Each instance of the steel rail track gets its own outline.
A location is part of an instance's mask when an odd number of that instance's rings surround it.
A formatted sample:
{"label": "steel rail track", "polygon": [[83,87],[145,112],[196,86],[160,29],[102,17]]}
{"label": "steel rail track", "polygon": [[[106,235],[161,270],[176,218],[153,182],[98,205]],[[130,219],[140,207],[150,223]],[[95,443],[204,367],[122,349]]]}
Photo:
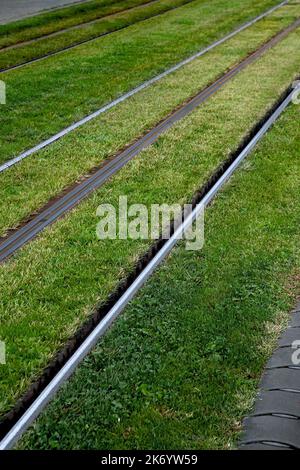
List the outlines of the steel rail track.
{"label": "steel rail track", "polygon": [[249,21],[245,23],[230,33],[203,49],[173,66],[160,74],[144,82],[140,85],[129,91],[90,114],[69,126],[65,128],[61,131],[31,148],[23,152],[17,156],[0,165],[0,173],[4,171],[35,153],[60,139],[71,132],[92,120],[139,92],[172,73],[196,59],[204,55],[211,50],[227,41],[236,35],[270,14],[279,8],[287,4],[289,0],[285,0],[275,6]]}
{"label": "steel rail track", "polygon": [[97,23],[97,22],[120,14],[125,13],[134,9],[145,7],[152,4],[159,2],[161,0],[148,0],[148,1],[117,11],[113,13],[109,13],[103,16],[84,22],[73,25],[53,32],[17,43],[5,46],[0,49],[0,53],[10,50],[26,46],[40,41],[44,39],[48,39],[49,38],[58,36],[59,34],[79,29],[83,27]]}
{"label": "steel rail track", "polygon": [[299,405],[300,383],[300,365],[292,360],[295,350],[294,344],[299,342],[300,324],[300,301],[290,313],[290,318],[288,326],[283,332],[272,355],[267,363],[259,385],[258,393],[250,415],[243,419],[243,432],[238,446],[239,450],[300,450],[300,410]]}
{"label": "steel rail track", "polygon": [[[147,18],[144,18],[128,25],[122,26],[111,31],[105,32],[91,38],[76,42],[69,46],[64,47],[56,51],[45,54],[39,57],[33,58],[15,65],[10,66],[0,69],[0,73],[4,73],[13,70],[18,69],[31,64],[59,54],[72,49],[83,44],[85,44],[100,38],[122,30],[134,24],[137,24],[148,19],[159,17],[165,13],[175,10],[187,4],[191,3],[196,0],[188,0],[181,5],[175,6],[153,15]],[[7,51],[20,48],[34,43],[41,40],[57,36],[62,33],[82,28],[91,24],[94,24],[106,18],[113,17],[131,10],[140,9],[155,3],[159,2],[159,0],[153,0],[143,4],[134,6],[129,8],[95,20],[77,25],[40,37],[0,49],[0,54]],[[271,8],[273,11],[285,5],[279,4],[279,5]],[[286,0],[283,4],[287,5],[290,0]]]}
{"label": "steel rail track", "polygon": [[27,15],[27,14],[20,16],[16,18],[12,18],[5,20],[3,20],[5,21],[0,23],[1,26],[5,26],[12,22],[28,19],[31,19],[46,13],[56,12],[55,11],[63,9],[66,7],[74,6],[79,4],[88,2],[90,0],[78,0],[70,3],[65,3],[62,5],[58,5],[51,7],[46,8],[32,12]]}
{"label": "steel rail track", "polygon": [[112,159],[103,163],[97,170],[83,181],[73,187],[51,204],[40,210],[39,213],[21,227],[15,230],[0,242],[0,262],[4,261],[28,242],[37,236],[41,231],[61,217],[77,205],[93,191],[105,183],[108,179],[142,151],[156,141],[162,133],[166,132],[172,125],[182,119],[210,97],[240,72],[257,59],[262,56],[262,54],[280,41],[294,29],[300,26],[300,19],[286,28],[237,65],[231,69],[215,82],[206,88],[143,136]]}
{"label": "steel rail track", "polygon": [[[52,57],[72,49],[76,47],[90,42],[122,30],[151,18],[155,18],[161,16],[169,11],[173,11],[196,0],[186,0],[183,4],[171,7],[165,10],[147,17],[138,20],[134,22],[117,28],[111,31],[104,32],[100,34],[84,40],[78,41],[69,46],[66,46],[56,51],[45,54],[39,57],[33,58],[15,65],[12,65],[2,69],[0,69],[0,73],[4,73],[9,71],[18,69],[30,64],[38,62],[47,58]],[[99,21],[125,13],[128,11],[142,9],[152,4],[158,3],[161,0],[153,0],[144,4],[138,5],[116,13],[85,23],[62,30],[28,41],[0,49],[0,57],[2,52],[13,50],[41,41],[41,40],[57,36],[66,32],[82,28],[91,24],[97,23]]]}
{"label": "steel rail track", "polygon": [[290,103],[294,95],[294,89],[278,107],[232,163],[196,206],[193,210],[176,229],[172,235],[136,278],[129,287],[83,342],[51,381],[40,394],[6,435],[0,443],[0,450],[10,450],[18,440],[42,411],[56,393],[61,386],[71,375],[77,367],[96,344],[106,331],[152,274],[156,268],[160,265],[186,231],[192,224],[217,194],[228,180],[241,163],[250,153]]}

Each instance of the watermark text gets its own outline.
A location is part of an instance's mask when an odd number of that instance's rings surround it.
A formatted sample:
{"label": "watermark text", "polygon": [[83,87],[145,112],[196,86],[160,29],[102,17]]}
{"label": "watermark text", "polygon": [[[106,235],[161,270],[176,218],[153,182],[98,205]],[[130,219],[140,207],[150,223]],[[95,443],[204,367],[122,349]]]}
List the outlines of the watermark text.
{"label": "watermark text", "polygon": [[202,249],[204,242],[204,207],[199,206],[197,216],[192,224],[186,224],[185,228],[181,230],[182,225],[191,215],[193,208],[191,204],[185,204],[183,207],[179,204],[152,204],[149,209],[145,204],[133,204],[129,205],[127,196],[120,196],[117,208],[110,204],[102,204],[98,206],[96,214],[100,219],[96,228],[96,232],[98,239],[124,239],[138,240],[136,239],[149,240],[168,239],[175,233],[177,240],[184,239],[186,242],[185,246],[187,250],[198,250]]}

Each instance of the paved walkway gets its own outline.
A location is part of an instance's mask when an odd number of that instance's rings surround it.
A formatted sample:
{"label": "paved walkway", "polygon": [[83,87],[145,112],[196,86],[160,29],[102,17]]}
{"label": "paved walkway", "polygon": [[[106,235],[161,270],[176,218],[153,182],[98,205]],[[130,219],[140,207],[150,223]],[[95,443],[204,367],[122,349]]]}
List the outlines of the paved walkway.
{"label": "paved walkway", "polygon": [[34,15],[44,10],[47,10],[67,5],[74,3],[80,3],[80,0],[0,0],[0,24],[4,24],[23,18]]}

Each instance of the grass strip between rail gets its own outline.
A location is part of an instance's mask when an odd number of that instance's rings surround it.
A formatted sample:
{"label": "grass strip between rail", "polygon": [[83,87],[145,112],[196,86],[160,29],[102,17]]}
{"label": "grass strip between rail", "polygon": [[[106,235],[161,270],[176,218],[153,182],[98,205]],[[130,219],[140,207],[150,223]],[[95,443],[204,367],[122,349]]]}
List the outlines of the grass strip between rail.
{"label": "grass strip between rail", "polygon": [[46,365],[53,355],[89,314],[94,305],[105,300],[107,296],[132,268],[138,258],[147,248],[150,242],[137,240],[97,240],[95,230],[97,222],[96,209],[101,202],[117,204],[119,195],[128,195],[129,203],[144,203],[148,206],[153,203],[183,203],[190,200],[193,194],[208,178],[220,163],[226,159],[229,151],[235,149],[242,138],[278,97],[298,72],[299,52],[295,46],[300,39],[298,29],[237,77],[202,107],[175,125],[151,147],[124,168],[107,184],[65,218],[59,221],[36,240],[22,249],[17,256],[0,266],[0,313],[1,321],[0,338],[6,342],[7,352],[7,365],[0,369],[1,384],[0,407],[1,413],[5,413]]}
{"label": "grass strip between rail", "polygon": [[0,175],[0,233],[3,234],[8,228],[12,228],[21,220],[27,217],[69,185],[85,174],[93,167],[100,164],[107,157],[114,154],[131,141],[154,125],[168,113],[226,71],[231,66],[238,62],[283,28],[300,16],[300,7],[292,9],[283,9],[251,27],[210,52],[123,103],[47,148],[33,155],[9,170]]}
{"label": "grass strip between rail", "polygon": [[203,4],[203,0],[195,0],[194,2],[155,18],[147,20],[110,35],[48,59],[20,69],[9,71],[3,74],[7,89],[6,105],[0,107],[1,132],[0,141],[0,158],[2,162],[52,135],[120,95],[168,68],[175,63],[231,31],[238,25],[255,16],[276,3],[274,0],[232,0],[229,5],[227,0],[211,0]]}
{"label": "grass strip between rail", "polygon": [[19,447],[29,449],[227,449],[235,447],[241,428],[241,419],[249,412],[264,365],[289,317],[288,313],[300,291],[300,255],[299,232],[300,210],[299,185],[299,147],[300,143],[299,106],[291,105],[251,157],[247,160],[215,202],[206,212],[205,247],[201,252],[187,252],[183,245],[179,245],[164,265],[152,278],[106,336],[89,356],[24,439]]}

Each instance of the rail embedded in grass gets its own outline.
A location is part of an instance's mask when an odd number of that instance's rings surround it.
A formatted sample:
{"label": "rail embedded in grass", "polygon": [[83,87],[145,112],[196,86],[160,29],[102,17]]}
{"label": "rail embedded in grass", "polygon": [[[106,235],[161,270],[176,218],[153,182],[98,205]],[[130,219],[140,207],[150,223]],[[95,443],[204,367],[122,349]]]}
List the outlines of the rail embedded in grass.
{"label": "rail embedded in grass", "polygon": [[124,309],[130,301],[170,252],[187,228],[191,226],[198,216],[202,209],[208,205],[221,189],[241,163],[249,154],[290,103],[294,96],[295,90],[293,89],[288,95],[279,105],[270,117],[265,117],[266,121],[259,130],[219,178],[206,193],[196,205],[191,213],[180,225],[163,245],[161,249],[154,255],[147,265],[137,277],[100,322],[87,337],[65,364],[25,412],[3,439],[0,443],[0,450],[6,450],[11,448],[24,433],[53,397],[62,384],[67,380],[77,367],[96,344],[99,339]]}
{"label": "rail embedded in grass", "polygon": [[[18,227],[47,203],[63,193],[64,189],[88,176],[106,160],[111,158],[154,126],[201,90],[216,80],[230,68],[246,57],[292,21],[292,15],[287,17],[280,12],[264,20],[264,25],[258,23],[207,54],[199,60],[195,61],[130,99],[54,144],[30,157],[1,175],[0,199],[7,204],[0,206],[0,236],[4,237],[10,230]],[[272,21],[276,16],[280,16],[280,21]],[[292,34],[297,42],[298,32]],[[118,126],[118,122],[123,122],[124,126]],[[15,180],[19,182],[16,187]],[[156,107],[158,101],[160,106]]]}
{"label": "rail embedded in grass", "polygon": [[141,0],[141,2],[127,8],[125,8],[113,13],[109,13],[89,21],[84,22],[80,22],[76,24],[69,27],[63,28],[56,31],[38,36],[34,38],[13,44],[0,48],[0,52],[1,52],[21,47],[38,42],[38,41],[49,38],[54,37],[62,33],[78,29],[85,26],[93,24],[103,19],[106,19],[113,16],[130,11],[139,7],[144,7],[157,2],[161,0]]}
{"label": "rail embedded in grass", "polygon": [[268,50],[279,42],[291,32],[300,25],[300,19],[291,25],[278,33],[270,40],[237,65],[232,68],[220,78],[211,85],[203,90],[156,126],[145,135],[124,150],[115,157],[101,165],[97,170],[83,181],[73,186],[54,202],[41,209],[37,215],[30,217],[29,221],[14,231],[0,242],[0,262],[2,262],[12,255],[19,249],[38,235],[43,230],[48,226],[64,215],[78,204],[92,192],[97,189],[106,182],[109,178],[123,167],[128,162],[146,148],[152,144],[175,123],[182,119],[203,103],[240,72],[260,57]]}
{"label": "rail embedded in grass", "polygon": [[[100,202],[116,203],[118,195],[129,194],[130,203],[141,202],[149,206],[153,203],[177,203],[190,202],[197,188],[203,188],[217,168],[229,161],[228,149],[236,149],[239,142],[247,140],[254,122],[260,121],[266,110],[271,108],[280,96],[279,90],[285,89],[298,72],[295,45],[299,34],[298,30],[238,76],[202,107],[174,126],[153,146],[144,151],[138,159],[134,159],[100,189],[67,216],[42,233],[39,239],[21,249],[17,256],[0,266],[1,302],[1,337],[6,343],[9,368],[2,368],[2,415],[20,403],[20,399],[27,390],[26,396],[36,390],[35,378],[43,374],[43,379],[48,379],[49,366],[55,364],[62,365],[57,360],[62,358],[61,350],[68,351],[77,335],[78,328],[92,318],[96,305],[101,308],[109,295],[135,266],[135,260],[142,256],[152,243],[146,241],[98,240],[95,234],[96,208]],[[125,106],[126,112],[130,112],[131,106]],[[184,73],[179,82],[187,75]]]}
{"label": "rail embedded in grass", "polygon": [[65,128],[61,131],[49,138],[43,141],[37,145],[23,152],[19,155],[9,160],[0,166],[0,172],[2,172],[26,158],[60,139],[66,135],[90,121],[139,92],[191,62],[207,53],[209,51],[220,45],[273,12],[287,3],[287,0],[286,0],[275,6],[239,27],[219,40],[218,40],[196,53],[173,66],[162,73],[152,78],[107,104],[103,106],[99,109],[73,124]]}

